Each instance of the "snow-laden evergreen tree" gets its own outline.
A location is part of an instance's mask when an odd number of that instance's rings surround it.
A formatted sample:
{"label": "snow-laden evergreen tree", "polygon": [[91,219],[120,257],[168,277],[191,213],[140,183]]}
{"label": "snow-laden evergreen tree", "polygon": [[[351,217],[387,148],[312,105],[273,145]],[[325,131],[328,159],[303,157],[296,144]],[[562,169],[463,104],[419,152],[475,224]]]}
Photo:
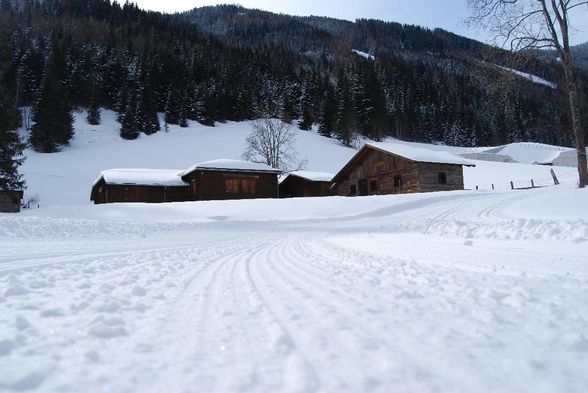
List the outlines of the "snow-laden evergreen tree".
{"label": "snow-laden evergreen tree", "polygon": [[101,121],[101,114],[95,94],[95,92],[92,92],[88,109],[87,118],[88,123],[91,125],[99,125]]}
{"label": "snow-laden evergreen tree", "polygon": [[25,185],[24,179],[18,171],[19,166],[23,163],[24,159],[23,152],[25,145],[21,140],[16,130],[20,124],[20,115],[6,88],[5,79],[6,71],[10,63],[10,55],[8,49],[5,44],[7,38],[2,34],[0,34],[0,190],[22,190]]}
{"label": "snow-laden evergreen tree", "polygon": [[73,135],[73,118],[70,105],[62,82],[57,76],[61,74],[59,68],[63,66],[62,52],[54,40],[47,58],[42,80],[33,109],[33,115],[32,119],[34,124],[31,128],[30,141],[32,147],[37,151],[45,153],[50,153],[58,151],[59,147],[68,145]]}

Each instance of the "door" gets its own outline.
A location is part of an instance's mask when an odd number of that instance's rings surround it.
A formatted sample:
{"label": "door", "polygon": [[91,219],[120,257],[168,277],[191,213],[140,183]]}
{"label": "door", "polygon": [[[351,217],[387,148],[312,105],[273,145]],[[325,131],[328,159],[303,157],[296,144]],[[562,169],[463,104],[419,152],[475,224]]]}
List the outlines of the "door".
{"label": "door", "polygon": [[366,179],[360,179],[358,182],[358,195],[360,196],[364,196],[368,195],[369,192],[368,187],[368,180]]}

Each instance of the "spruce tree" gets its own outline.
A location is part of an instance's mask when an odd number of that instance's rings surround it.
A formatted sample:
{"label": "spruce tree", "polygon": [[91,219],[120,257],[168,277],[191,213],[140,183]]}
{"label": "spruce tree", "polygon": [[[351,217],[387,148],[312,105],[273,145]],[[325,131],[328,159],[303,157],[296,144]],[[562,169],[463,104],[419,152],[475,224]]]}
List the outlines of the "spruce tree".
{"label": "spruce tree", "polygon": [[30,142],[33,148],[37,151],[47,153],[56,152],[59,147],[68,145],[74,133],[73,126],[73,118],[70,106],[61,81],[57,76],[63,71],[58,69],[61,62],[59,58],[61,54],[56,48],[55,44],[52,51],[49,55],[46,63],[43,77],[36,101],[33,107],[33,119],[34,124],[31,129]]}
{"label": "spruce tree", "polygon": [[21,140],[16,130],[20,124],[20,119],[18,111],[11,102],[5,83],[5,72],[10,62],[9,53],[5,45],[7,41],[4,36],[0,36],[0,190],[20,190],[24,188],[25,184],[23,177],[18,171],[18,167],[24,162],[24,156],[22,155],[25,145]]}
{"label": "spruce tree", "polygon": [[89,107],[88,110],[87,116],[87,120],[90,125],[99,125],[101,121],[101,116],[100,109],[97,103],[97,101],[94,94],[92,94]]}

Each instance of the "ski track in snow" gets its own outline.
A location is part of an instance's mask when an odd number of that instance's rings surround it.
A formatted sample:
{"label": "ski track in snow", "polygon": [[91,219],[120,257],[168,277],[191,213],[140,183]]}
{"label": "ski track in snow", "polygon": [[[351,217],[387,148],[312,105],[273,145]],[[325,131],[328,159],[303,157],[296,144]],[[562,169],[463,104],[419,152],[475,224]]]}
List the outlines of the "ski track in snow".
{"label": "ski track in snow", "polygon": [[0,238],[0,391],[56,392],[277,392],[584,392],[588,382],[588,272],[586,261],[588,233],[584,222],[512,219],[508,207],[525,202],[526,192],[430,197],[353,216],[328,219],[257,223],[227,222],[182,226],[175,232],[171,223],[155,234],[140,226],[106,237],[83,235],[65,240],[48,236]]}

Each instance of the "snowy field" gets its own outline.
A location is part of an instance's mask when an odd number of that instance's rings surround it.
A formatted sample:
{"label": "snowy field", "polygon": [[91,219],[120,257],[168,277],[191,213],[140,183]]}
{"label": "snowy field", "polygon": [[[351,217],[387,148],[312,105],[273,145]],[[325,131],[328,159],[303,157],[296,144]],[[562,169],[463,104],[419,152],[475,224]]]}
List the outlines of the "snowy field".
{"label": "snowy field", "polygon": [[[16,215],[0,215],[0,392],[419,392],[483,392],[584,393],[588,382],[588,190],[576,190],[574,169],[556,168],[562,185],[530,190],[461,191],[393,196],[312,198],[285,200],[218,201],[160,204],[118,204],[94,206],[88,204],[89,187],[100,170],[110,167],[182,168],[204,159],[239,157],[242,146],[228,135],[248,135],[247,125],[234,123],[212,128],[192,128],[143,138],[135,142],[118,142],[114,133],[79,132],[72,148],[56,155],[29,154],[26,172],[32,189],[40,193],[43,207]],[[550,179],[547,167],[483,162],[465,174],[467,187],[541,177]],[[355,152],[313,133],[299,133],[300,154],[309,160],[309,169],[334,171]],[[55,183],[69,188],[57,190],[47,185]]]}

